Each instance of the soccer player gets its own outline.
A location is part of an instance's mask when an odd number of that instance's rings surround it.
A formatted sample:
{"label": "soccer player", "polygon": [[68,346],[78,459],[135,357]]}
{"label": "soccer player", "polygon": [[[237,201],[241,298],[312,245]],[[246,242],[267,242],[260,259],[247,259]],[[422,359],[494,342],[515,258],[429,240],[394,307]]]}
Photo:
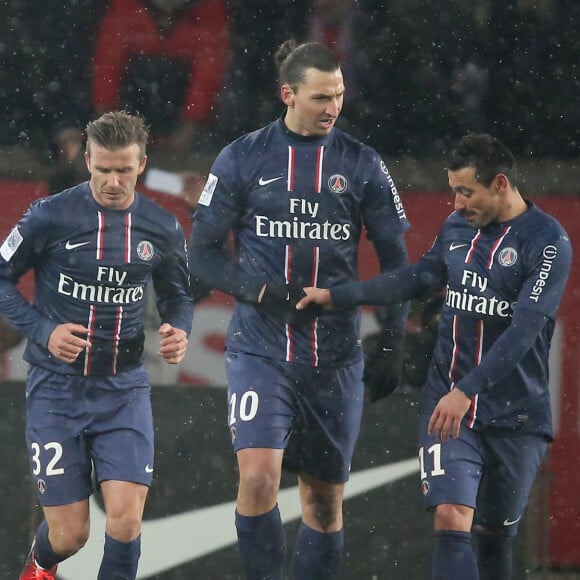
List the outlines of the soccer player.
{"label": "soccer player", "polygon": [[[135,191],[136,180],[145,168],[148,129],[142,118],[119,112],[109,112],[88,124],[85,157],[91,180],[33,203],[0,247],[0,315],[28,339],[24,357],[28,363],[26,437],[32,476],[45,517],[39,526],[21,580],[54,580],[58,563],[76,553],[86,542],[89,532],[89,497],[92,491],[92,471],[102,490],[107,517],[103,559],[99,571],[86,570],[86,577],[107,580],[114,578],[136,579],[139,555],[142,514],[154,467],[153,427],[148,376],[143,363],[145,288],[152,279],[161,320],[159,354],[168,364],[179,364],[186,350],[193,315],[184,234],[175,217]],[[30,304],[17,289],[18,278],[33,268],[35,279],[34,304]]]}
{"label": "soccer player", "polygon": [[[512,568],[511,543],[516,535],[536,473],[553,436],[548,385],[548,356],[558,308],[569,273],[572,252],[568,235],[556,220],[522,197],[519,191],[516,164],[512,153],[498,140],[485,134],[468,134],[450,151],[447,168],[450,187],[455,196],[455,211],[447,218],[432,246],[415,265],[359,283],[340,285],[327,290],[306,287],[307,298],[298,303],[297,309],[330,303],[340,309],[358,304],[383,304],[446,288],[432,364],[424,389],[419,444],[421,485],[426,507],[434,512],[433,580],[510,580]],[[477,535],[477,559],[471,544],[471,531]]]}
{"label": "soccer player", "polygon": [[[364,399],[362,348],[359,334],[360,314],[358,307],[320,315],[314,307],[299,313],[294,308],[304,286],[320,283],[332,285],[357,279],[357,248],[364,225],[385,270],[408,264],[403,232],[409,227],[403,205],[387,167],[372,149],[335,127],[345,91],[340,65],[327,47],[317,43],[296,44],[288,40],[276,52],[281,99],[286,108],[280,119],[225,146],[215,160],[195,214],[189,260],[192,274],[237,299],[227,338],[228,421],[240,471],[235,522],[246,579],[281,579],[285,547],[284,533],[277,502],[282,466],[298,474],[302,512],[302,520],[291,565],[294,578],[337,578],[344,544],[342,506],[343,493],[359,428]],[[384,353],[380,372],[367,378],[377,397],[386,396],[396,385],[401,373],[401,344],[406,304],[392,309],[383,336]],[[234,236],[235,260],[228,261],[221,249],[231,230]]]}

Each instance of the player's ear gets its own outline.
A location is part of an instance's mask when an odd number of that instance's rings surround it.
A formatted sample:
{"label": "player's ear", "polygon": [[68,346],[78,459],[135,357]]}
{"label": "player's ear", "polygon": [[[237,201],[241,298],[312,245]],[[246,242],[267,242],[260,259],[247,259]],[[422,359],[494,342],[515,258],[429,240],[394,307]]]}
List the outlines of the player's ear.
{"label": "player's ear", "polygon": [[497,192],[501,189],[507,189],[509,186],[509,181],[506,175],[501,173],[495,176],[495,188]]}
{"label": "player's ear", "polygon": [[138,175],[141,175],[145,169],[147,161],[147,155],[144,155],[139,164]]}
{"label": "player's ear", "polygon": [[285,105],[289,107],[293,107],[295,103],[295,95],[293,89],[287,84],[282,84],[280,91],[280,96],[282,101]]}

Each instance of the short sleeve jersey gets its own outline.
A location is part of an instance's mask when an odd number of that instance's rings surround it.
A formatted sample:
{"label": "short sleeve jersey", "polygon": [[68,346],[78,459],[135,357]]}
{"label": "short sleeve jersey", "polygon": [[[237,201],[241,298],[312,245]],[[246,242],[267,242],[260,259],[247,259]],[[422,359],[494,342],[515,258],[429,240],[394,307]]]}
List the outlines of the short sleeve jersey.
{"label": "short sleeve jersey", "polygon": [[[327,287],[358,279],[358,244],[364,228],[370,240],[380,240],[402,234],[409,226],[401,198],[386,166],[375,151],[337,128],[328,135],[320,137],[302,137],[289,131],[280,119],[257,131],[243,136],[222,150],[213,164],[195,219],[208,224],[222,232],[234,231],[236,264],[249,275],[277,284],[294,283],[304,286]],[[324,314],[311,324],[293,328],[255,305],[237,302],[230,326],[226,345],[229,349],[310,365],[345,365],[361,359],[360,330],[360,312],[356,309]]]}

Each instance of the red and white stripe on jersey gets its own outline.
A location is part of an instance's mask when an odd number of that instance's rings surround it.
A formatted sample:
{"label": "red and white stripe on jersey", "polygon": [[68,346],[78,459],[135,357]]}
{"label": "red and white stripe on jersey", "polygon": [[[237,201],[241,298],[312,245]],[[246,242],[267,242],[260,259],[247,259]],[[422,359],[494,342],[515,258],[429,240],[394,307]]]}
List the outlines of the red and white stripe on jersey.
{"label": "red and white stripe on jersey", "polygon": [[[459,342],[458,338],[459,330],[459,315],[454,315],[453,320],[453,334],[452,338],[453,342],[452,358],[449,371],[449,377],[451,382],[450,391],[455,387],[455,373],[457,364],[459,349]],[[475,355],[474,365],[478,366],[481,362],[483,350],[483,335],[484,325],[483,320],[477,320],[477,341]],[[478,399],[479,395],[477,394],[471,398],[471,404],[467,414],[467,426],[472,429],[477,417]]]}
{"label": "red and white stripe on jersey", "polygon": [[[322,183],[324,152],[324,146],[317,147],[314,193],[322,193]],[[295,148],[289,144],[288,149],[288,172],[287,187],[288,191],[293,191],[294,187],[296,166],[296,157]],[[311,326],[311,345],[312,365],[317,367],[319,362],[318,349],[317,323],[316,319]],[[292,362],[294,357],[294,348],[293,331],[291,326],[286,324],[285,328],[286,338],[286,362]],[[317,286],[319,267],[319,259],[320,251],[319,247],[313,247],[313,262],[310,285]],[[285,275],[286,283],[290,283],[292,279],[292,246],[286,244],[285,255]]]}
{"label": "red and white stripe on jersey", "polygon": [[105,217],[102,212],[98,211],[97,213],[98,217],[98,230],[97,234],[96,255],[96,260],[99,261],[103,259],[104,236],[105,226]]}
{"label": "red and white stripe on jersey", "polygon": [[[455,387],[454,380],[454,375],[457,358],[458,341],[457,340],[458,316],[455,314],[453,322],[453,352],[451,366],[449,374],[451,382],[451,389]],[[492,245],[487,258],[486,266],[488,270],[492,268],[495,255],[512,226],[508,226],[503,229],[501,234]],[[476,367],[481,361],[483,349],[483,331],[484,325],[483,320],[479,320],[477,324],[477,346],[474,363]],[[471,429],[474,425],[477,417],[478,395],[472,397],[471,405],[467,417],[467,424]],[[476,247],[482,236],[481,230],[478,230],[471,243],[471,245],[465,259],[465,263],[470,263],[476,251]]]}
{"label": "red and white stripe on jersey", "polygon": [[324,152],[324,146],[319,146],[317,152],[316,175],[316,182],[315,189],[316,193],[321,193],[322,187],[322,172]]}
{"label": "red and white stripe on jersey", "polygon": [[489,256],[487,264],[487,269],[491,269],[493,263],[493,259],[497,251],[504,239],[510,231],[511,226],[509,226],[504,228],[502,234],[496,241],[493,245],[491,250]]}
{"label": "red and white stripe on jersey", "polygon": [[453,342],[452,357],[450,366],[448,374],[450,381],[450,390],[455,388],[455,373],[457,364],[458,352],[458,343],[457,339],[458,327],[458,316],[454,314],[452,327],[453,329],[453,334],[452,338]]}
{"label": "red and white stripe on jersey", "polygon": [[125,262],[130,264],[131,260],[131,245],[132,223],[132,213],[127,213],[125,217]]}
{"label": "red and white stripe on jersey", "polygon": [[288,159],[287,182],[287,191],[294,191],[294,183],[295,161],[295,152],[294,147],[288,145]]}
{"label": "red and white stripe on jersey", "polygon": [[[121,330],[124,310],[122,306],[116,306],[115,327],[113,332],[111,374],[116,374],[117,370],[117,360],[119,349]],[[104,259],[106,222],[104,213],[100,211],[97,212],[98,227],[96,249],[96,260],[100,261]],[[127,213],[125,217],[123,258],[125,263],[131,263],[132,218],[132,213]],[[89,319],[86,324],[89,329],[87,340],[92,341],[97,317],[97,305],[91,305],[89,309]],[[85,350],[84,375],[90,375],[92,364],[92,347],[87,347]]]}
{"label": "red and white stripe on jersey", "polygon": [[[478,320],[477,325],[477,344],[475,356],[475,366],[478,366],[481,362],[483,350],[483,334],[484,324],[483,320]],[[467,425],[469,428],[473,428],[477,417],[478,400],[479,396],[478,393],[471,398],[471,405],[467,415]]]}
{"label": "red and white stripe on jersey", "polygon": [[[91,343],[94,336],[95,316],[96,305],[91,305],[89,309],[89,318],[87,322],[87,327],[89,328],[89,332],[87,336],[87,340]],[[84,375],[89,375],[91,371],[92,353],[92,347],[87,347],[85,350]]]}
{"label": "red and white stripe on jersey", "polygon": [[[293,358],[293,344],[292,329],[290,325],[286,324],[285,326],[286,340],[286,362],[292,362]],[[291,272],[292,264],[292,245],[286,245],[285,250],[285,278],[287,285],[291,279],[292,270]]]}
{"label": "red and white stripe on jersey", "polygon": [[[322,189],[323,162],[324,158],[324,146],[320,146],[317,148],[316,167],[315,180],[314,189],[315,193],[321,193]],[[287,191],[294,191],[295,171],[295,160],[296,156],[294,147],[289,144],[288,148]]]}
{"label": "red and white stripe on jersey", "polygon": [[[110,374],[115,375],[117,372],[117,361],[119,350],[120,339],[122,324],[124,310],[122,306],[116,306],[115,325],[113,333],[113,338],[111,347],[112,351]],[[94,337],[94,332],[95,322],[97,318],[97,305],[91,305],[89,311],[89,319],[88,324],[89,332],[86,339],[91,343]],[[91,374],[93,358],[92,353],[92,347],[85,348],[85,360],[83,373],[87,376]]]}
{"label": "red and white stripe on jersey", "polygon": [[123,315],[124,311],[122,307],[118,307],[116,315],[114,332],[113,337],[112,352],[112,356],[111,373],[116,375],[117,367],[117,361],[119,350],[120,337],[122,324]]}
{"label": "red and white stripe on jersey", "polygon": [[[495,255],[501,244],[509,232],[512,226],[508,226],[503,229],[502,233],[494,243],[489,253],[488,258],[486,265],[487,269],[491,269]],[[470,263],[475,253],[477,244],[482,237],[482,233],[479,228],[471,243],[470,248],[467,254],[465,260],[465,264]]]}
{"label": "red and white stripe on jersey", "polygon": [[[312,358],[312,366],[318,366],[319,361],[318,352],[317,319],[311,323],[311,341],[310,346]],[[285,324],[286,344],[286,362],[293,362],[294,354],[294,345],[293,330],[291,325]],[[317,286],[319,267],[319,260],[320,252],[319,247],[313,247],[313,263],[310,284],[312,286]],[[285,252],[285,277],[286,283],[290,283],[292,279],[292,251],[293,249],[291,245],[286,245]]]}
{"label": "red and white stripe on jersey", "polygon": [[[312,324],[311,333],[312,361],[312,366],[318,366],[319,361],[318,354],[318,339],[317,332],[318,322],[316,318]],[[312,286],[318,286],[318,279],[319,265],[320,251],[319,247],[313,247],[313,257],[312,280]]]}

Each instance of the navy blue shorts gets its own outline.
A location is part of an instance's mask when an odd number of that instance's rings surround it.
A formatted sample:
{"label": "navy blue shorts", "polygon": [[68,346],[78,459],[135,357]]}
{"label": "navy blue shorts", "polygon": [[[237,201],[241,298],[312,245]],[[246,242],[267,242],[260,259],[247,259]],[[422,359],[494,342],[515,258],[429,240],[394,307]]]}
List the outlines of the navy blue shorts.
{"label": "navy blue shorts", "polygon": [[319,368],[244,354],[226,352],[226,366],[228,381],[228,422],[235,451],[245,448],[262,448],[285,449],[283,468],[296,473],[303,473],[322,481],[340,483],[348,480],[355,444],[359,434],[364,398],[364,386],[362,381],[363,361],[344,367],[329,367]]}
{"label": "navy blue shorts", "polygon": [[152,480],[154,453],[154,441],[148,374],[143,368],[133,369],[111,377],[88,377],[58,374],[32,365],[28,371],[27,395],[26,440],[31,470],[41,505],[46,506],[64,505],[85,499],[92,493],[92,477],[93,469],[97,481],[115,480],[136,482],[149,486]]}
{"label": "navy blue shorts", "polygon": [[440,504],[456,504],[469,506],[475,509],[474,523],[506,536],[515,536],[525,509],[531,488],[549,443],[544,436],[535,434],[515,433],[476,432],[462,425],[459,438],[443,442],[426,434],[430,416],[422,416],[419,439],[419,454],[422,490],[426,508],[433,509]]}

